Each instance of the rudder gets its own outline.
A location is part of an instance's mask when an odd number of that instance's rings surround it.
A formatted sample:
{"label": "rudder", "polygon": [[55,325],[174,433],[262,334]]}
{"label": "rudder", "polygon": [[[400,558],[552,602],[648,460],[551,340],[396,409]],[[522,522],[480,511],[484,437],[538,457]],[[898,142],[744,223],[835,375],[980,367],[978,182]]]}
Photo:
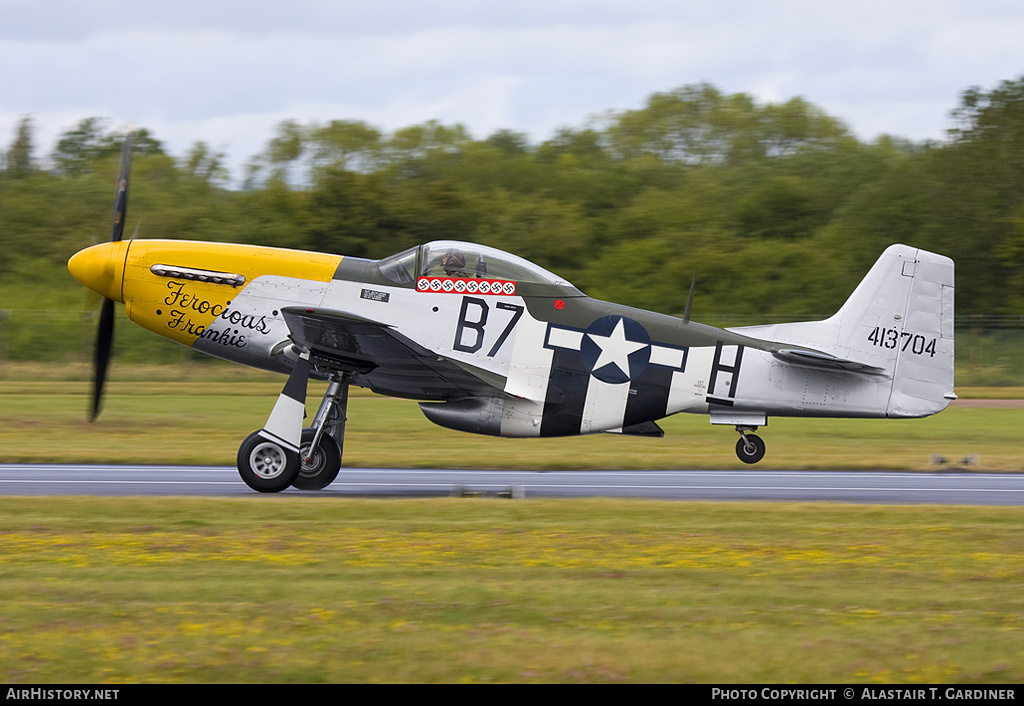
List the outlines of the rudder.
{"label": "rudder", "polygon": [[936,413],[945,408],[956,396],[954,392],[954,264],[950,258],[923,250],[917,250],[915,261],[907,260],[903,270],[912,269],[912,285],[900,337],[893,387],[886,414],[891,417],[918,417]]}

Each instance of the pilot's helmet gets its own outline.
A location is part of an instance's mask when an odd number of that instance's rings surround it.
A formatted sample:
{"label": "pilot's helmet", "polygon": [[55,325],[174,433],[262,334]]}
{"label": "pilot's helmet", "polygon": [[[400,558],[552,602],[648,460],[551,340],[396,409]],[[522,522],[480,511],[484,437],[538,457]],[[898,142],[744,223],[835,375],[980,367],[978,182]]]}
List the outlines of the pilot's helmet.
{"label": "pilot's helmet", "polygon": [[465,254],[460,250],[451,247],[445,254],[442,259],[442,267],[447,272],[451,272],[463,269],[465,267],[466,259]]}

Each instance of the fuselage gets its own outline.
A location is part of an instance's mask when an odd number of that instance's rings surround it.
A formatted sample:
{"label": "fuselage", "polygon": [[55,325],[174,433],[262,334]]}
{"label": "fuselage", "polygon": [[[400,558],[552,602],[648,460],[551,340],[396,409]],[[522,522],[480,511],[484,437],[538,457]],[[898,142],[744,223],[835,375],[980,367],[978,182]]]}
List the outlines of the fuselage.
{"label": "fuselage", "polygon": [[[846,371],[826,371],[783,363],[764,340],[586,297],[572,285],[515,257],[479,246],[454,244],[475,249],[477,271],[432,271],[437,243],[378,261],[319,253],[233,244],[184,241],[130,240],[93,246],[73,256],[68,267],[79,281],[107,298],[124,303],[128,317],[143,328],[204,353],[252,367],[288,373],[297,357],[284,309],[296,307],[333,312],[395,332],[433,356],[469,371],[494,393],[472,396],[390,369],[385,360],[362,366],[342,355],[320,360],[321,367],[350,368],[351,382],[381,393],[423,400],[426,415],[439,424],[468,431],[508,436],[554,436],[606,431],[652,434],[652,421],[679,412],[694,412],[753,420],[776,414],[811,416],[886,416],[892,376]],[[351,342],[337,341],[337,351],[350,350]]]}

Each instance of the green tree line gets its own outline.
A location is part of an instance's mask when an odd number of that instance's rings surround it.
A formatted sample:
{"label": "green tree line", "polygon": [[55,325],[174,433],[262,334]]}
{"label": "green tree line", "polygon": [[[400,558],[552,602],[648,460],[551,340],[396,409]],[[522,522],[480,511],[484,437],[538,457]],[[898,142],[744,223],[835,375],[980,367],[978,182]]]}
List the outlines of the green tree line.
{"label": "green tree line", "polygon": [[[802,99],[763,105],[744,93],[728,95],[705,83],[653,95],[637,110],[609,113],[536,144],[510,129],[477,140],[462,126],[429,122],[386,133],[363,121],[283,122],[247,167],[241,188],[231,186],[223,155],[199,141],[184,156],[172,157],[149,131],[141,129],[136,148],[126,233],[146,238],[181,238],[255,243],[377,258],[432,239],[468,239],[517,253],[565,277],[592,296],[669,313],[681,313],[694,272],[698,278],[693,318],[717,324],[728,314],[749,319],[831,315],[887,244],[901,242],[947,254],[957,262],[957,314],[1018,314],[1024,311],[1024,76],[989,90],[967,89],[950,115],[952,127],[943,141],[918,143],[891,136],[861,142],[843,122]],[[85,120],[62,135],[49,156],[36,155],[31,117],[24,118],[0,161],[0,292],[11,298],[11,286],[42,282],[55,291],[76,291],[63,265],[77,249],[107,239],[122,135],[101,118]]]}

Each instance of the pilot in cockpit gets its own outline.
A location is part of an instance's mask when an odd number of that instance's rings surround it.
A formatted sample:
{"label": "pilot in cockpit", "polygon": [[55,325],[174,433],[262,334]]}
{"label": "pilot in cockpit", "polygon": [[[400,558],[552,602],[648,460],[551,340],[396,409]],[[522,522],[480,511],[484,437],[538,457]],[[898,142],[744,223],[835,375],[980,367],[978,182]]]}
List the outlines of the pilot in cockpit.
{"label": "pilot in cockpit", "polygon": [[447,277],[470,277],[464,270],[466,263],[466,256],[461,250],[454,248],[450,248],[445,254],[442,259],[442,267]]}

